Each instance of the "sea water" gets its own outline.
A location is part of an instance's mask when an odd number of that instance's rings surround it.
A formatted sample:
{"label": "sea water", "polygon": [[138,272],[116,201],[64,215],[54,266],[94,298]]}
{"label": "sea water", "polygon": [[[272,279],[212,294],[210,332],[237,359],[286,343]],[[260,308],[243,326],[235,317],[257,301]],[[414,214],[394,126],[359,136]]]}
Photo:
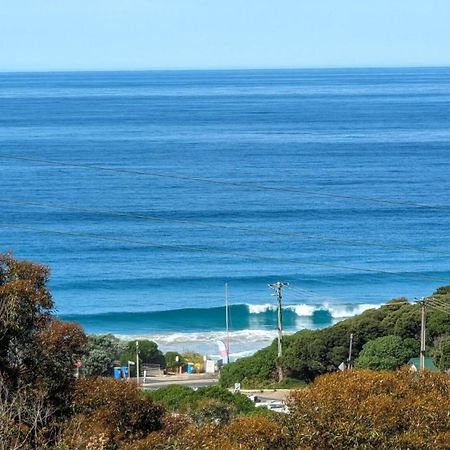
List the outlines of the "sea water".
{"label": "sea water", "polygon": [[55,303],[55,312],[65,319],[78,321],[90,332],[154,338],[164,349],[190,349],[216,353],[215,341],[225,337],[224,286],[228,282],[231,352],[240,355],[269,343],[276,335],[276,299],[268,284],[278,280],[290,283],[283,291],[285,332],[326,326],[397,296],[420,297],[450,282],[450,69],[446,68],[398,69],[24,73],[0,73],[0,251],[12,250],[16,256],[48,264],[52,271],[50,285]]}

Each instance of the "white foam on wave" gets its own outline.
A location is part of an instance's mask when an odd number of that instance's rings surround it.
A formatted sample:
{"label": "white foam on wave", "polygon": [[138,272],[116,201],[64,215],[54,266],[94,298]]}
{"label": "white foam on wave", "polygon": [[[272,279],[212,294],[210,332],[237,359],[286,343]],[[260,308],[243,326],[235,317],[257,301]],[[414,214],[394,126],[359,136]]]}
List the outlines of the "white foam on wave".
{"label": "white foam on wave", "polygon": [[250,314],[260,314],[269,311],[273,311],[277,308],[276,307],[275,305],[270,304],[266,303],[268,304],[247,304],[248,309]]}
{"label": "white foam on wave", "polygon": [[284,308],[285,309],[295,312],[296,315],[302,317],[309,317],[313,315],[315,311],[317,311],[321,309],[321,308],[314,305],[300,304],[298,305],[289,305]]}
{"label": "white foam on wave", "polygon": [[[220,359],[218,348],[217,341],[225,341],[227,337],[225,332],[182,332],[178,333],[150,333],[137,336],[115,335],[123,340],[148,339],[154,341],[162,351],[180,351],[178,352],[193,351],[206,355],[214,359]],[[276,336],[276,330],[246,329],[248,330],[233,331],[229,333],[230,353],[230,360],[233,361],[239,358],[251,355],[260,349],[270,344]]]}
{"label": "white foam on wave", "polygon": [[[368,309],[377,308],[381,306],[380,304],[331,304],[325,303],[327,304],[305,304],[287,305],[283,307],[283,310],[291,311],[300,317],[312,317],[317,312],[322,311],[327,312],[334,318],[339,319],[351,317],[360,314]],[[271,311],[275,311],[277,307],[272,304],[247,304],[248,309],[250,314],[259,314]]]}
{"label": "white foam on wave", "polygon": [[356,315],[360,314],[369,309],[379,308],[382,305],[376,304],[357,304],[353,305],[327,305],[326,308],[329,311],[333,318],[347,318]]}
{"label": "white foam on wave", "polygon": [[[218,341],[227,339],[227,334],[223,331],[218,332],[193,332],[163,333],[165,334],[155,333],[143,334],[138,336],[120,335],[116,335],[121,339],[127,340],[138,339],[150,339],[161,345],[181,344],[214,343]],[[260,342],[271,341],[276,337],[276,330],[268,330],[248,329],[246,330],[233,331],[228,334],[228,336],[230,343],[237,342],[252,342],[256,343]]]}

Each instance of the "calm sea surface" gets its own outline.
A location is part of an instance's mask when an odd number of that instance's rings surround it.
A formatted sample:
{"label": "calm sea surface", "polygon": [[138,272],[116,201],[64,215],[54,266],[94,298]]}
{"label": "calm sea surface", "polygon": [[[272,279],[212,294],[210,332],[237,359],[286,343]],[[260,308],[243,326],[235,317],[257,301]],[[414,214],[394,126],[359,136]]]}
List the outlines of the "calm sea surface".
{"label": "calm sea surface", "polygon": [[429,294],[438,286],[450,283],[450,69],[417,69],[141,72],[0,74],[0,251],[13,250],[16,256],[46,263],[52,268],[51,286],[58,315],[81,322],[89,332],[112,332],[123,335],[153,336],[162,346],[211,349],[224,328],[224,283],[228,282],[232,331],[237,353],[251,350],[271,340],[275,333],[274,297],[266,284],[279,280],[291,283],[284,291],[286,330],[292,331],[305,327],[320,327],[402,294],[411,298]]}

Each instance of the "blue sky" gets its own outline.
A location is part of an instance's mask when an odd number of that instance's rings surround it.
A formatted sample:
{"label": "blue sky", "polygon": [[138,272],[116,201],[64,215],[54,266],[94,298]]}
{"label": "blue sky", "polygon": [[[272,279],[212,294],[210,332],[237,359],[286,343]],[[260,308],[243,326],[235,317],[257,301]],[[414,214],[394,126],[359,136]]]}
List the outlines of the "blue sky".
{"label": "blue sky", "polygon": [[442,0],[183,0],[0,0],[0,71],[33,70],[67,70],[152,69],[330,67],[450,65],[450,0]]}

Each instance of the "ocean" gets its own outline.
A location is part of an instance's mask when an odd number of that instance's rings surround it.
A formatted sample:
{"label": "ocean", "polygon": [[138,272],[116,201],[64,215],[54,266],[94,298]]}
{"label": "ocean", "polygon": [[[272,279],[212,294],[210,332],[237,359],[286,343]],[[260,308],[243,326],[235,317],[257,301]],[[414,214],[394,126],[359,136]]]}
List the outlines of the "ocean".
{"label": "ocean", "polygon": [[283,289],[284,327],[288,334],[304,328],[321,328],[401,295],[412,299],[430,294],[438,287],[450,283],[450,68],[402,68],[390,69],[185,71],[39,73],[0,73],[0,250],[49,265],[56,314],[63,318],[80,322],[90,334],[111,332],[123,337],[150,337],[163,348],[217,354],[216,341],[225,337],[224,285],[228,284],[231,353],[236,357],[266,345],[276,336],[276,299],[267,284],[280,280],[290,284]]}

